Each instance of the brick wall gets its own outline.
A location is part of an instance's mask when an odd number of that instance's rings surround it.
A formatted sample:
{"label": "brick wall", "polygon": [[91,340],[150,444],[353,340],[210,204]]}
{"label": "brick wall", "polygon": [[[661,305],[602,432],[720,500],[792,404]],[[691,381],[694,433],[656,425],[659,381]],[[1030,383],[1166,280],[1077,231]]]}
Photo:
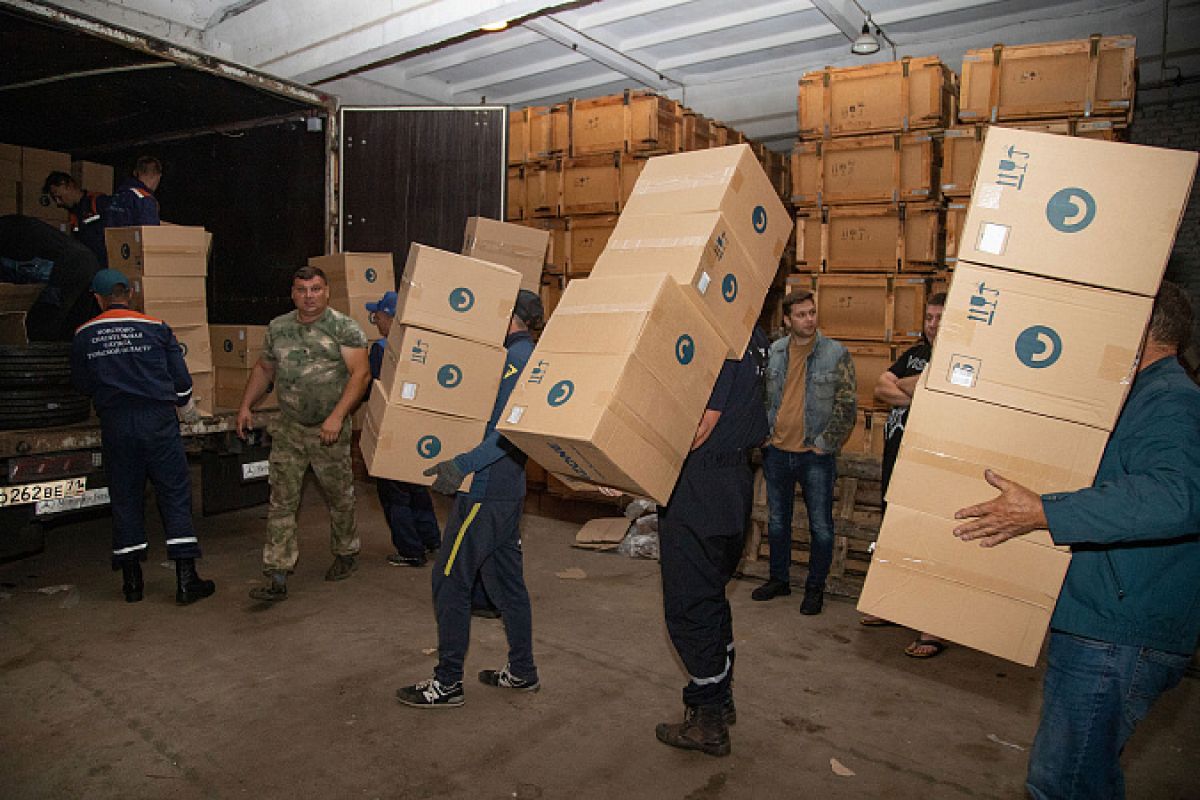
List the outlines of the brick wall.
{"label": "brick wall", "polygon": [[[1179,149],[1200,150],[1200,96],[1168,102],[1144,103],[1136,108],[1130,138],[1133,143]],[[1180,228],[1166,278],[1189,288],[1197,314],[1197,323],[1187,358],[1193,369],[1200,365],[1200,178],[1193,185],[1191,199]]]}

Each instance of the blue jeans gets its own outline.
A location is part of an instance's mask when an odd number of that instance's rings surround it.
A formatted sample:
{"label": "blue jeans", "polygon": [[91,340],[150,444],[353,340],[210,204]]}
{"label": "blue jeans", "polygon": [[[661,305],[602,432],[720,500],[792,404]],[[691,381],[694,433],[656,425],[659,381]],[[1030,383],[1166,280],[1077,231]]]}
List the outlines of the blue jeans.
{"label": "blue jeans", "polygon": [[763,465],[769,509],[768,536],[770,555],[770,578],[788,582],[791,556],[791,530],[796,483],[800,485],[807,510],[810,535],[810,559],[806,589],[823,589],[832,559],[834,534],[832,511],[834,482],[836,478],[836,455],[811,452],[788,452],[768,445],[763,451]]}
{"label": "blue jeans", "polygon": [[1192,656],[1133,646],[1114,644],[1052,630],[1044,683],[1042,717],[1030,756],[1027,789],[1034,800],[1096,800],[1125,798],[1124,782],[1119,757],[1135,726],[1144,718],[1159,695],[1177,685],[1185,673]]}

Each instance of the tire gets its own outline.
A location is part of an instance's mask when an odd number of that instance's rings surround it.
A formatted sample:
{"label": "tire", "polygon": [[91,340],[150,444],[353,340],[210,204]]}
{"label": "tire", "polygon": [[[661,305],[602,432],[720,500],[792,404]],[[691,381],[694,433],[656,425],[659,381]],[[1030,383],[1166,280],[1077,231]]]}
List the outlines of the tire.
{"label": "tire", "polygon": [[41,342],[22,346],[0,345],[0,389],[31,386],[69,386],[71,374],[71,343]]}
{"label": "tire", "polygon": [[90,398],[53,387],[14,389],[7,388],[0,391],[0,429],[7,430],[25,428],[42,428],[79,422],[87,419],[90,412]]}

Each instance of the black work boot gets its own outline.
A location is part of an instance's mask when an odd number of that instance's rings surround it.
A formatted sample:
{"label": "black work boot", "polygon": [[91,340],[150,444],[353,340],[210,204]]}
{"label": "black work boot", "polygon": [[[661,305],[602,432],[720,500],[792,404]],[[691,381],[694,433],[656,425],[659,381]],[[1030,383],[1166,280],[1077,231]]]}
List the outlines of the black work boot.
{"label": "black work boot", "polygon": [[823,606],[823,595],[824,591],[822,587],[810,587],[806,586],[803,600],[800,609],[800,613],[806,615],[816,615],[821,613]]}
{"label": "black work boot", "polygon": [[249,593],[250,598],[261,601],[270,602],[275,602],[286,600],[288,595],[286,581],[286,571],[273,571],[268,574],[269,582],[264,586],[257,586],[251,589]]}
{"label": "black work boot", "polygon": [[721,707],[722,717],[726,725],[729,726],[736,724],[737,719],[737,715],[735,703],[732,696],[725,701]]}
{"label": "black work boot", "polygon": [[193,603],[210,596],[215,592],[215,581],[202,579],[197,573],[194,559],[188,558],[186,559],[176,559],[177,585],[176,602],[181,605],[185,605]]}
{"label": "black work boot", "polygon": [[141,601],[144,596],[144,581],[139,560],[122,561],[121,566],[123,577],[122,589],[126,602],[132,603]]}
{"label": "black work boot", "polygon": [[326,573],[324,579],[327,581],[339,581],[350,577],[357,569],[357,558],[353,555],[337,555],[334,561]]}
{"label": "black work boot", "polygon": [[754,590],[751,596],[754,601],[767,601],[780,596],[791,595],[791,590],[790,585],[787,581],[771,578],[765,583]]}
{"label": "black work boot", "polygon": [[728,756],[732,750],[722,704],[708,706],[687,706],[685,712],[684,720],[681,724],[661,723],[656,726],[656,736],[659,741],[674,747],[691,750],[698,750],[711,756]]}

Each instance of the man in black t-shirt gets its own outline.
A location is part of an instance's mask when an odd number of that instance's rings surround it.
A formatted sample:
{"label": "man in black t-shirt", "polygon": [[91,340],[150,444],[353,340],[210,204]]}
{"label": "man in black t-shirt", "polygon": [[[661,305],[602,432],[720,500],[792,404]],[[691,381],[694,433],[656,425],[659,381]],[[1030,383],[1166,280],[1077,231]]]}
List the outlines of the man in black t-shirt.
{"label": "man in black t-shirt", "polygon": [[[947,295],[939,291],[928,298],[925,309],[922,340],[902,354],[891,367],[880,375],[874,390],[874,399],[892,406],[885,427],[885,439],[882,460],[882,492],[885,497],[898,454],[912,398],[915,393],[917,382],[931,358],[932,347],[938,333]],[[923,633],[905,649],[907,655],[916,658],[928,658],[938,655],[945,647],[944,643],[935,637]],[[870,627],[891,625],[884,619],[867,615],[860,620],[861,624]]]}

